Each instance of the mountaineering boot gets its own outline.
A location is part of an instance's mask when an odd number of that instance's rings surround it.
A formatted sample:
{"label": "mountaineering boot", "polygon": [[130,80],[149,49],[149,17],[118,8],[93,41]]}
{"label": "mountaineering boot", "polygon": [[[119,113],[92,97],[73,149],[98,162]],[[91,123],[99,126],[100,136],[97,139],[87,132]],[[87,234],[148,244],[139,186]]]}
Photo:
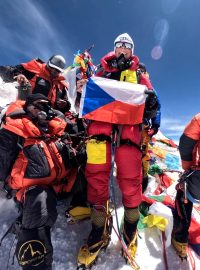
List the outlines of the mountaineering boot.
{"label": "mountaineering boot", "polygon": [[71,206],[65,211],[65,215],[67,219],[67,223],[69,224],[73,224],[86,219],[90,218],[91,214],[91,208],[86,206]]}
{"label": "mountaineering boot", "polygon": [[185,204],[184,197],[184,192],[180,189],[178,189],[177,192],[175,200],[175,210],[173,214],[173,220],[174,222],[172,234],[172,244],[177,253],[177,254],[182,260],[187,258],[188,240],[189,231],[189,227],[191,222],[191,216],[192,212],[193,204],[192,202],[188,200]]}
{"label": "mountaineering boot", "polygon": [[172,244],[174,248],[175,249],[178,256],[183,260],[183,259],[187,259],[187,253],[188,243],[186,242],[187,243],[182,243],[175,240],[176,239],[172,237]]}
{"label": "mountaineering boot", "polygon": [[[136,224],[132,224],[126,221],[124,221],[124,227],[123,234],[123,238],[127,246],[128,251],[131,257],[131,258],[135,258],[136,253],[137,249],[137,234],[138,236],[137,229],[137,222]],[[123,255],[127,260],[126,255],[125,252]]]}
{"label": "mountaineering boot", "polygon": [[78,263],[78,269],[87,269],[91,267],[93,265],[101,251],[104,249],[106,249],[110,241],[110,237],[112,228],[112,218],[110,214],[109,215],[104,212],[98,211],[94,209],[92,209],[91,217],[92,221],[92,229],[89,235],[87,242],[87,244],[80,248],[78,255],[77,261]]}
{"label": "mountaineering boot", "polygon": [[[124,217],[123,237],[123,238],[127,246],[127,248],[131,258],[134,259],[136,254],[137,248],[137,236],[138,234],[137,229],[137,225],[139,218],[139,212],[138,208],[125,208]],[[123,255],[128,262],[128,260],[127,255],[123,252]]]}

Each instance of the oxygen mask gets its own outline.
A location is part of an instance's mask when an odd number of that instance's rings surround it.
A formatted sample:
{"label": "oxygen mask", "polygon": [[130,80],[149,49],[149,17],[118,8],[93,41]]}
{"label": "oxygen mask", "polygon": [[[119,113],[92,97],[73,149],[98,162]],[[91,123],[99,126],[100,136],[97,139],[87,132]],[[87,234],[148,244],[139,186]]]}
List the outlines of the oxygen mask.
{"label": "oxygen mask", "polygon": [[131,64],[131,61],[126,59],[124,54],[122,52],[120,55],[116,60],[118,69],[120,70],[124,70],[129,68]]}
{"label": "oxygen mask", "polygon": [[39,121],[39,119],[43,120],[47,120],[48,121],[53,119],[56,115],[56,114],[51,107],[50,103],[45,100],[46,101],[40,100],[42,101],[39,101],[35,103],[33,103],[34,107],[40,110],[37,115],[38,119]]}

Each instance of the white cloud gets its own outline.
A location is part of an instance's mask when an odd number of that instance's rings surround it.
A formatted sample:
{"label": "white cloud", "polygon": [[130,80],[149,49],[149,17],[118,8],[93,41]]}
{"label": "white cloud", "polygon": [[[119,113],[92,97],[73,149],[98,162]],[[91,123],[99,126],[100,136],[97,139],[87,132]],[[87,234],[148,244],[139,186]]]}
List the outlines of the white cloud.
{"label": "white cloud", "polygon": [[1,6],[5,11],[3,16],[0,16],[0,34],[2,38],[1,41],[5,48],[7,47],[15,53],[22,54],[26,57],[31,58],[38,56],[43,59],[47,59],[54,53],[58,53],[66,55],[71,52],[68,44],[64,37],[59,34],[59,30],[55,27],[57,26],[59,29],[59,24],[54,26],[51,19],[34,1],[19,0],[21,1],[13,0],[11,1],[6,1],[6,3]]}
{"label": "white cloud", "polygon": [[162,118],[161,121],[161,129],[165,136],[166,136],[175,140],[179,139],[179,138],[183,132],[186,125],[188,121],[186,120],[189,120],[185,117],[180,117],[178,118]]}

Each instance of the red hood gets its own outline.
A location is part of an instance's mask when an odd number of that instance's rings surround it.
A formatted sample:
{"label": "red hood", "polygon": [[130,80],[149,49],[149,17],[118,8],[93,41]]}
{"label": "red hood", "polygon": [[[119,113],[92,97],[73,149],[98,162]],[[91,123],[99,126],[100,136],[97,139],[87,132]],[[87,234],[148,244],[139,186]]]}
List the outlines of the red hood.
{"label": "red hood", "polygon": [[[111,60],[116,59],[116,56],[114,51],[113,51],[111,52],[110,52],[101,59],[101,61],[100,61],[102,66],[105,71],[110,72],[115,72],[119,71],[118,69],[110,67],[108,64]],[[131,57],[132,63],[130,67],[130,70],[136,70],[138,68],[139,58],[136,56],[134,55]]]}
{"label": "red hood", "polygon": [[[39,62],[35,59],[34,59],[29,62],[25,63],[22,63],[22,66],[27,70],[36,74],[42,74],[48,81],[52,81],[50,74],[46,66],[47,66],[46,63],[43,63]],[[68,88],[68,84],[65,80],[65,77],[60,74],[53,80],[56,83],[60,83],[64,85],[67,89]]]}
{"label": "red hood", "polygon": [[[37,126],[27,117],[21,118],[20,117],[15,119],[14,119],[8,115],[16,111],[17,112],[23,111],[24,107],[25,101],[18,100],[14,102],[7,108],[6,115],[7,116],[5,125],[4,123],[2,127],[16,134],[25,138],[27,138],[31,136],[33,137],[37,136],[41,136],[41,133]],[[57,117],[56,117],[49,121],[49,125],[48,126],[49,130],[48,135],[53,135],[62,136],[66,127],[67,124],[65,120]]]}

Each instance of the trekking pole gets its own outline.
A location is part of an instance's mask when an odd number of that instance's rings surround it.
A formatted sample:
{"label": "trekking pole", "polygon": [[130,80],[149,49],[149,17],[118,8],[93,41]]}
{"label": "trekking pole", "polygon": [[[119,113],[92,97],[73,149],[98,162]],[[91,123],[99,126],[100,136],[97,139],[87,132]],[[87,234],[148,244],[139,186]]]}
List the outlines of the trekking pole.
{"label": "trekking pole", "polygon": [[89,52],[90,52],[91,49],[94,48],[94,44],[92,44],[89,48],[84,51]]}

